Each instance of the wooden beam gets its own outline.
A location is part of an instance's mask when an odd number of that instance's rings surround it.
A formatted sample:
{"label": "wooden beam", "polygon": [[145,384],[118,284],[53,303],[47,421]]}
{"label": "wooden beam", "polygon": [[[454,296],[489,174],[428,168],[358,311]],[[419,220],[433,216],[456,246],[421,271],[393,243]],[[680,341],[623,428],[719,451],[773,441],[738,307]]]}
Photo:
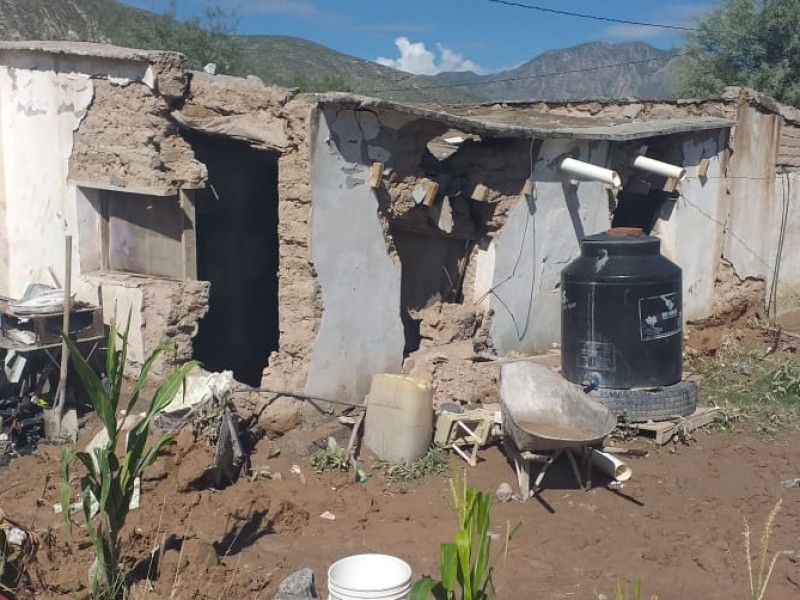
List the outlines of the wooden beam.
{"label": "wooden beam", "polygon": [[380,162],[376,162],[371,165],[370,169],[369,186],[373,189],[377,189],[381,186],[382,182],[383,172],[384,168],[384,164]]}
{"label": "wooden beam", "polygon": [[704,158],[699,161],[697,166],[696,173],[698,178],[706,178],[707,174],[710,165],[710,161],[708,158]]}
{"label": "wooden beam", "polygon": [[109,223],[109,194],[105,191],[101,191],[99,200],[100,210],[100,218],[99,222],[100,230],[100,268],[103,272],[110,270]]}
{"label": "wooden beam", "polygon": [[479,183],[475,187],[471,195],[471,198],[476,201],[483,202],[487,200],[489,193],[489,188],[485,184]]}
{"label": "wooden beam", "polygon": [[181,189],[179,192],[179,202],[183,218],[183,228],[181,237],[183,256],[183,276],[184,280],[197,280],[196,223],[195,198],[194,190]]}

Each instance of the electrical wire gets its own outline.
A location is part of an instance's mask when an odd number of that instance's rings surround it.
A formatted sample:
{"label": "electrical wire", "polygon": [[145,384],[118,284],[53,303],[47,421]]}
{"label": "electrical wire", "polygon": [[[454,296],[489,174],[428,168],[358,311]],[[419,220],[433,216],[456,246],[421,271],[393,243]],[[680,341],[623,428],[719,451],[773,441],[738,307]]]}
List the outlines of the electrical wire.
{"label": "electrical wire", "polygon": [[784,171],[782,181],[782,207],[781,222],[772,280],[770,290],[770,296],[768,304],[768,316],[771,308],[772,314],[771,319],[773,323],[777,317],[777,299],[779,284],[779,277],[788,220],[789,210],[789,201],[791,194],[791,187],[789,174]]}
{"label": "electrical wire", "polygon": [[661,23],[645,22],[606,17],[594,14],[568,11],[506,0],[485,0],[488,2],[495,4],[541,12],[557,15],[606,22],[628,25],[643,26],[670,30],[685,31],[698,31],[698,29],[691,27]]}
{"label": "electrical wire", "polygon": [[[784,173],[786,182],[785,193],[783,197],[783,207],[781,229],[775,262],[773,265],[753,249],[743,238],[732,231],[728,225],[708,213],[681,193],[679,198],[693,208],[702,216],[720,226],[726,234],[735,240],[757,261],[767,269],[773,269],[773,278],[766,307],[769,314],[772,306],[777,313],[777,294],[779,274],[788,220],[790,201],[790,177],[789,173]],[[787,283],[786,287],[790,288],[792,292],[800,296],[800,291]],[[744,178],[759,180],[768,178]]]}
{"label": "electrical wire", "polygon": [[[536,257],[535,199],[535,191],[529,195],[525,195],[525,202],[529,203],[518,255],[510,274],[502,280],[491,287],[473,303],[478,304],[487,296],[491,294],[508,313],[516,331],[517,341],[521,342],[526,335],[529,328],[534,300],[534,293],[536,278],[534,270],[537,262]],[[532,252],[530,289],[527,312],[523,329],[521,329],[512,310],[505,301],[497,292],[500,287],[514,278],[523,256],[529,225],[532,230]],[[530,181],[534,182],[534,148],[536,140],[532,138],[529,151],[530,171]]]}

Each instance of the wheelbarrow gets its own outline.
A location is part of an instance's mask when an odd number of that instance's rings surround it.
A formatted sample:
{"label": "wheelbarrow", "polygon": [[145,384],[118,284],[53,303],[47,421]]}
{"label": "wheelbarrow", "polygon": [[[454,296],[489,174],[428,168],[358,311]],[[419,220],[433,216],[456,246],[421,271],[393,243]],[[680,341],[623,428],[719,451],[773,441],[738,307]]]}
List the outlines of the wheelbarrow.
{"label": "wheelbarrow", "polygon": [[[517,474],[521,499],[526,500],[540,492],[542,482],[548,469],[562,454],[566,454],[581,489],[591,485],[591,448],[601,443],[616,427],[616,417],[610,410],[584,393],[580,387],[565,380],[554,370],[544,365],[528,361],[518,361],[504,364],[500,373],[501,412],[503,427],[503,443],[507,456],[513,460]],[[532,467],[536,462],[542,465],[531,489]],[[578,467],[577,457],[583,461],[583,469]]]}

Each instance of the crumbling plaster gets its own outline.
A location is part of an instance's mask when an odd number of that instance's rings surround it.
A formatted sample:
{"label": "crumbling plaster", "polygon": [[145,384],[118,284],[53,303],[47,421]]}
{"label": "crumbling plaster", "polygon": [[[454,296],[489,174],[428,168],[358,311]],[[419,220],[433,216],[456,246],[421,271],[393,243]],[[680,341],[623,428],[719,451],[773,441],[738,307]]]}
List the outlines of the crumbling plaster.
{"label": "crumbling plaster", "polygon": [[533,191],[512,209],[496,240],[496,255],[491,297],[491,309],[494,314],[490,334],[495,348],[502,356],[514,352],[528,354],[544,351],[560,339],[560,271],[579,254],[579,241],[586,235],[605,231],[609,225],[608,193],[599,182],[582,182],[574,186],[555,166],[559,157],[569,154],[578,159],[601,165],[606,163],[608,144],[603,142],[577,142],[573,140],[545,140],[538,155],[533,158]]}
{"label": "crumbling plaster", "polygon": [[[51,270],[58,282],[64,282],[64,235],[73,235],[72,287],[78,299],[104,305],[106,322],[113,320],[123,327],[130,311],[132,330],[130,355],[134,368],[165,336],[177,341],[177,352],[171,359],[187,360],[191,354],[189,341],[197,322],[207,310],[207,283],[141,279],[126,282],[127,276],[97,278],[96,249],[84,256],[80,249],[99,245],[99,225],[80,209],[91,205],[92,188],[80,188],[69,180],[70,161],[78,155],[78,171],[87,182],[104,187],[139,185],[142,181],[114,181],[81,171],[88,163],[79,160],[99,144],[128,148],[130,152],[144,154],[159,131],[157,120],[163,115],[167,100],[183,94],[186,82],[180,56],[168,54],[130,53],[116,49],[78,48],[74,53],[68,44],[49,52],[2,43],[0,49],[0,198],[3,209],[0,244],[5,250],[0,261],[0,294],[19,298],[30,282],[54,283]],[[157,152],[163,156],[180,149],[176,130],[170,140],[158,139]],[[152,158],[140,161],[152,171],[158,171],[165,165]],[[135,113],[148,115],[143,120],[132,118]],[[194,176],[176,178],[183,184]],[[86,117],[93,109],[98,119]],[[94,165],[108,163],[107,157]]]}
{"label": "crumbling plaster", "polygon": [[95,83],[95,96],[84,121],[76,133],[69,174],[72,181],[91,186],[114,189],[150,192],[157,195],[175,193],[178,189],[203,187],[207,175],[205,166],[195,160],[191,147],[179,134],[177,125],[169,119],[170,108],[166,99],[154,93],[150,87],[140,82],[132,82],[123,86],[106,79],[97,79]]}
{"label": "crumbling plaster", "polygon": [[306,392],[319,396],[352,400],[364,396],[374,373],[401,371],[404,337],[399,311],[401,266],[389,253],[379,217],[376,195],[367,184],[368,171],[365,135],[359,131],[359,123],[352,111],[323,111],[311,126],[312,147],[311,178],[312,183],[311,256],[320,286],[323,309],[322,318],[313,348]]}
{"label": "crumbling plaster", "polygon": [[[78,127],[93,97],[93,84],[89,76],[73,72],[60,72],[3,66],[0,70],[0,142],[2,157],[2,195],[5,217],[1,227],[3,252],[0,273],[0,293],[13,297],[21,296],[30,282],[53,283],[47,269],[51,268],[64,280],[64,235],[75,235],[75,187],[65,186],[69,159],[73,146],[73,133]],[[75,253],[74,268],[79,264],[79,256]]]}
{"label": "crumbling plaster", "polygon": [[[728,199],[724,192],[723,179],[728,132],[724,130],[712,130],[691,135],[678,136],[675,142],[682,158],[681,164],[687,171],[687,179],[680,185],[678,198],[664,202],[654,232],[662,240],[662,253],[681,267],[683,276],[683,307],[685,320],[693,321],[707,318],[713,313],[715,280],[723,250],[725,223],[728,213]],[[708,169],[704,177],[697,177],[697,166],[703,158],[709,160]]]}

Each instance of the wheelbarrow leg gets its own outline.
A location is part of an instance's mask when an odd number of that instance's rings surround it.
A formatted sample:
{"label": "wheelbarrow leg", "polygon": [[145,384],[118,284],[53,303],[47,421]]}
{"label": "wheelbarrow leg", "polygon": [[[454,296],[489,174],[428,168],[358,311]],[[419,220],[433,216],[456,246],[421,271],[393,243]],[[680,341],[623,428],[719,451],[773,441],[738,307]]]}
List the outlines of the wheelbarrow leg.
{"label": "wheelbarrow leg", "polygon": [[542,490],[542,482],[549,468],[563,452],[563,450],[559,450],[543,458],[540,454],[535,458],[544,463],[539,472],[534,483],[533,489],[531,493],[531,497],[535,496]]}
{"label": "wheelbarrow leg", "polygon": [[526,501],[531,497],[530,478],[530,462],[524,458],[514,442],[509,437],[504,436],[503,441],[503,445],[507,455],[512,458],[517,476],[519,489],[519,495],[522,502]]}
{"label": "wheelbarrow leg", "polygon": [[575,450],[570,448],[566,450],[566,453],[573,471],[573,472],[582,491],[585,491],[585,487],[582,474],[580,469],[578,465],[574,454]]}

